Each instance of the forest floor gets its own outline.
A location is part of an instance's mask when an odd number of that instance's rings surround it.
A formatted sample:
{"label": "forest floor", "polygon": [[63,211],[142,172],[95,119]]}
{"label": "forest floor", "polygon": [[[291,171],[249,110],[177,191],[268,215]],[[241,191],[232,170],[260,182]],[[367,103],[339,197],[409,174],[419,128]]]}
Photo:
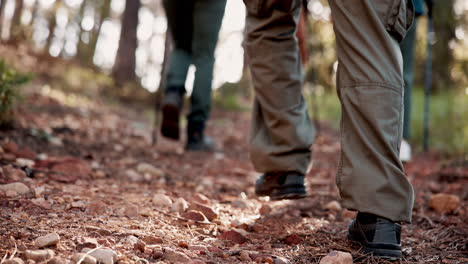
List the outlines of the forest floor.
{"label": "forest floor", "polygon": [[[93,263],[91,259],[77,253],[95,249],[87,254],[98,257],[102,263],[303,263],[317,263],[333,250],[351,253],[355,263],[388,263],[365,255],[346,240],[346,229],[355,214],[340,207],[337,189],[334,182],[340,149],[338,132],[323,124],[313,146],[313,166],[306,178],[310,196],[301,200],[272,202],[254,195],[253,184],[257,175],[249,162],[247,141],[250,122],[249,113],[215,110],[208,126],[208,134],[215,138],[220,151],[212,154],[184,152],[183,142],[173,142],[160,137],[156,146],[151,144],[151,123],[142,113],[128,106],[107,103],[96,98],[90,100],[78,95],[67,95],[45,86],[48,81],[42,80],[30,84],[17,111],[14,129],[0,131],[0,263],[16,256],[31,263],[56,256],[50,263],[67,263],[72,259],[87,258],[83,263]],[[468,188],[468,166],[466,158],[445,157],[437,153],[415,154],[412,162],[405,164],[406,174],[414,186],[416,197],[412,223],[403,226],[404,263],[468,263]],[[40,248],[50,249],[43,251],[34,251]]]}

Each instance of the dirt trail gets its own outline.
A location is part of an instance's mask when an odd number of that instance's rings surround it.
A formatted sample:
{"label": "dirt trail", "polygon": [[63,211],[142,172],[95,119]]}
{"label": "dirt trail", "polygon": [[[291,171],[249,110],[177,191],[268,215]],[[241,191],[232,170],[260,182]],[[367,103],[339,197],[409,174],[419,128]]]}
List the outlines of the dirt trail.
{"label": "dirt trail", "polygon": [[[61,237],[49,247],[63,261],[54,263],[65,263],[84,248],[108,248],[117,255],[109,257],[109,263],[117,259],[119,263],[250,263],[317,263],[333,249],[352,253],[355,263],[383,263],[363,255],[345,239],[346,229],[354,214],[341,208],[334,180],[339,154],[339,137],[335,130],[324,128],[314,144],[313,167],[308,177],[309,197],[296,201],[272,202],[254,197],[253,185],[256,175],[248,160],[247,134],[250,120],[248,113],[215,112],[208,129],[220,147],[220,152],[214,154],[184,153],[182,143],[172,142],[160,138],[157,146],[151,146],[147,121],[141,118],[142,114],[123,107],[110,106],[100,102],[92,102],[86,107],[72,107],[43,94],[29,94],[19,111],[17,127],[13,130],[0,132],[1,160],[0,184],[20,182],[27,186],[27,192],[4,191],[0,199],[0,258],[15,255],[26,260],[25,249],[38,249],[36,238],[55,232]],[[467,263],[468,224],[467,201],[468,166],[464,163],[455,164],[444,162],[435,154],[417,157],[407,167],[408,176],[414,184],[417,196],[413,224],[404,226],[404,263]],[[455,195],[462,201],[449,213],[438,213],[429,207],[429,200],[434,193],[447,193]]]}

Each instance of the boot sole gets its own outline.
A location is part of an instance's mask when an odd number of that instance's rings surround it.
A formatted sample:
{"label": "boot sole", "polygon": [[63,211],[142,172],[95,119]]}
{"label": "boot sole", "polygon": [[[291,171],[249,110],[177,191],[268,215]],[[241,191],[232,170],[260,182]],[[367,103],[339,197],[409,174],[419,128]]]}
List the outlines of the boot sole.
{"label": "boot sole", "polygon": [[400,250],[388,249],[380,249],[368,247],[367,248],[366,243],[361,242],[360,240],[353,237],[352,235],[348,234],[347,237],[350,241],[362,247],[364,252],[367,254],[374,256],[372,257],[393,261],[397,261],[402,259],[402,251]]}
{"label": "boot sole", "polygon": [[162,109],[163,117],[161,128],[161,131],[162,135],[166,137],[171,139],[178,140],[180,139],[180,133],[179,122],[180,110],[178,106],[171,104],[165,104]]}
{"label": "boot sole", "polygon": [[301,199],[307,197],[307,192],[305,186],[301,186],[303,187],[293,187],[277,189],[273,190],[271,194],[270,195],[271,200],[276,200],[274,201],[281,200],[288,200]]}

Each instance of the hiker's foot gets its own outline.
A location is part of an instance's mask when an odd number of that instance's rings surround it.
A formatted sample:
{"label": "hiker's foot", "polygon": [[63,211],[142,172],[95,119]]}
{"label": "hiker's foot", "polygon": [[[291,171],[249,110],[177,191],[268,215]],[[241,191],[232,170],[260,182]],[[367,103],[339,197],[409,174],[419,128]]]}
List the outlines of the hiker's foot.
{"label": "hiker's foot", "polygon": [[402,256],[401,243],[400,239],[401,235],[401,226],[397,223],[387,219],[372,214],[359,212],[356,218],[349,227],[348,232],[348,238],[352,241],[360,244],[365,252],[371,254],[375,257],[393,260],[399,260]]}
{"label": "hiker's foot", "polygon": [[163,101],[162,110],[163,118],[161,127],[161,131],[162,135],[166,137],[171,139],[178,140],[180,137],[179,119],[183,103],[183,95],[181,92],[168,90],[165,95]]}
{"label": "hiker's foot", "polygon": [[256,182],[255,188],[255,192],[257,196],[270,196],[271,200],[294,199],[299,199],[307,196],[306,187],[304,183],[304,175],[300,173],[296,172],[269,172],[259,177]]}

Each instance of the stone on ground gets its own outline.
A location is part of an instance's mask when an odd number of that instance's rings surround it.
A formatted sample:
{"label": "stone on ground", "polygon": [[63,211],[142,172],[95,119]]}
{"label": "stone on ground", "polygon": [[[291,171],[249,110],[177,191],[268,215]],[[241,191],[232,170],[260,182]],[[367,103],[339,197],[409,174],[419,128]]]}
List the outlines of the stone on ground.
{"label": "stone on ground", "polygon": [[56,233],[51,233],[44,236],[38,237],[35,241],[34,243],[37,248],[44,248],[44,247],[56,245],[59,241],[60,240],[60,236]]}
{"label": "stone on ground", "polygon": [[460,203],[460,199],[458,196],[449,194],[440,193],[438,194],[432,195],[430,199],[430,205],[436,212],[441,213],[449,213],[455,211],[458,207]]}
{"label": "stone on ground", "polygon": [[97,261],[98,262],[102,264],[112,264],[117,262],[118,258],[117,253],[111,249],[107,248],[102,248],[91,251],[93,249],[85,248],[82,251],[82,253],[88,253],[89,251],[89,255],[93,256]]}
{"label": "stone on ground", "polygon": [[331,251],[328,255],[321,259],[320,263],[318,264],[353,264],[352,254],[351,256],[351,254],[347,252],[337,251]]}
{"label": "stone on ground", "polygon": [[27,250],[24,252],[26,259],[31,260],[38,262],[45,261],[55,256],[55,252],[49,249],[45,249],[43,250]]}
{"label": "stone on ground", "polygon": [[97,262],[96,258],[95,258],[92,256],[82,253],[75,253],[72,258],[72,262],[75,264],[82,260],[81,263],[84,264],[96,264]]}

